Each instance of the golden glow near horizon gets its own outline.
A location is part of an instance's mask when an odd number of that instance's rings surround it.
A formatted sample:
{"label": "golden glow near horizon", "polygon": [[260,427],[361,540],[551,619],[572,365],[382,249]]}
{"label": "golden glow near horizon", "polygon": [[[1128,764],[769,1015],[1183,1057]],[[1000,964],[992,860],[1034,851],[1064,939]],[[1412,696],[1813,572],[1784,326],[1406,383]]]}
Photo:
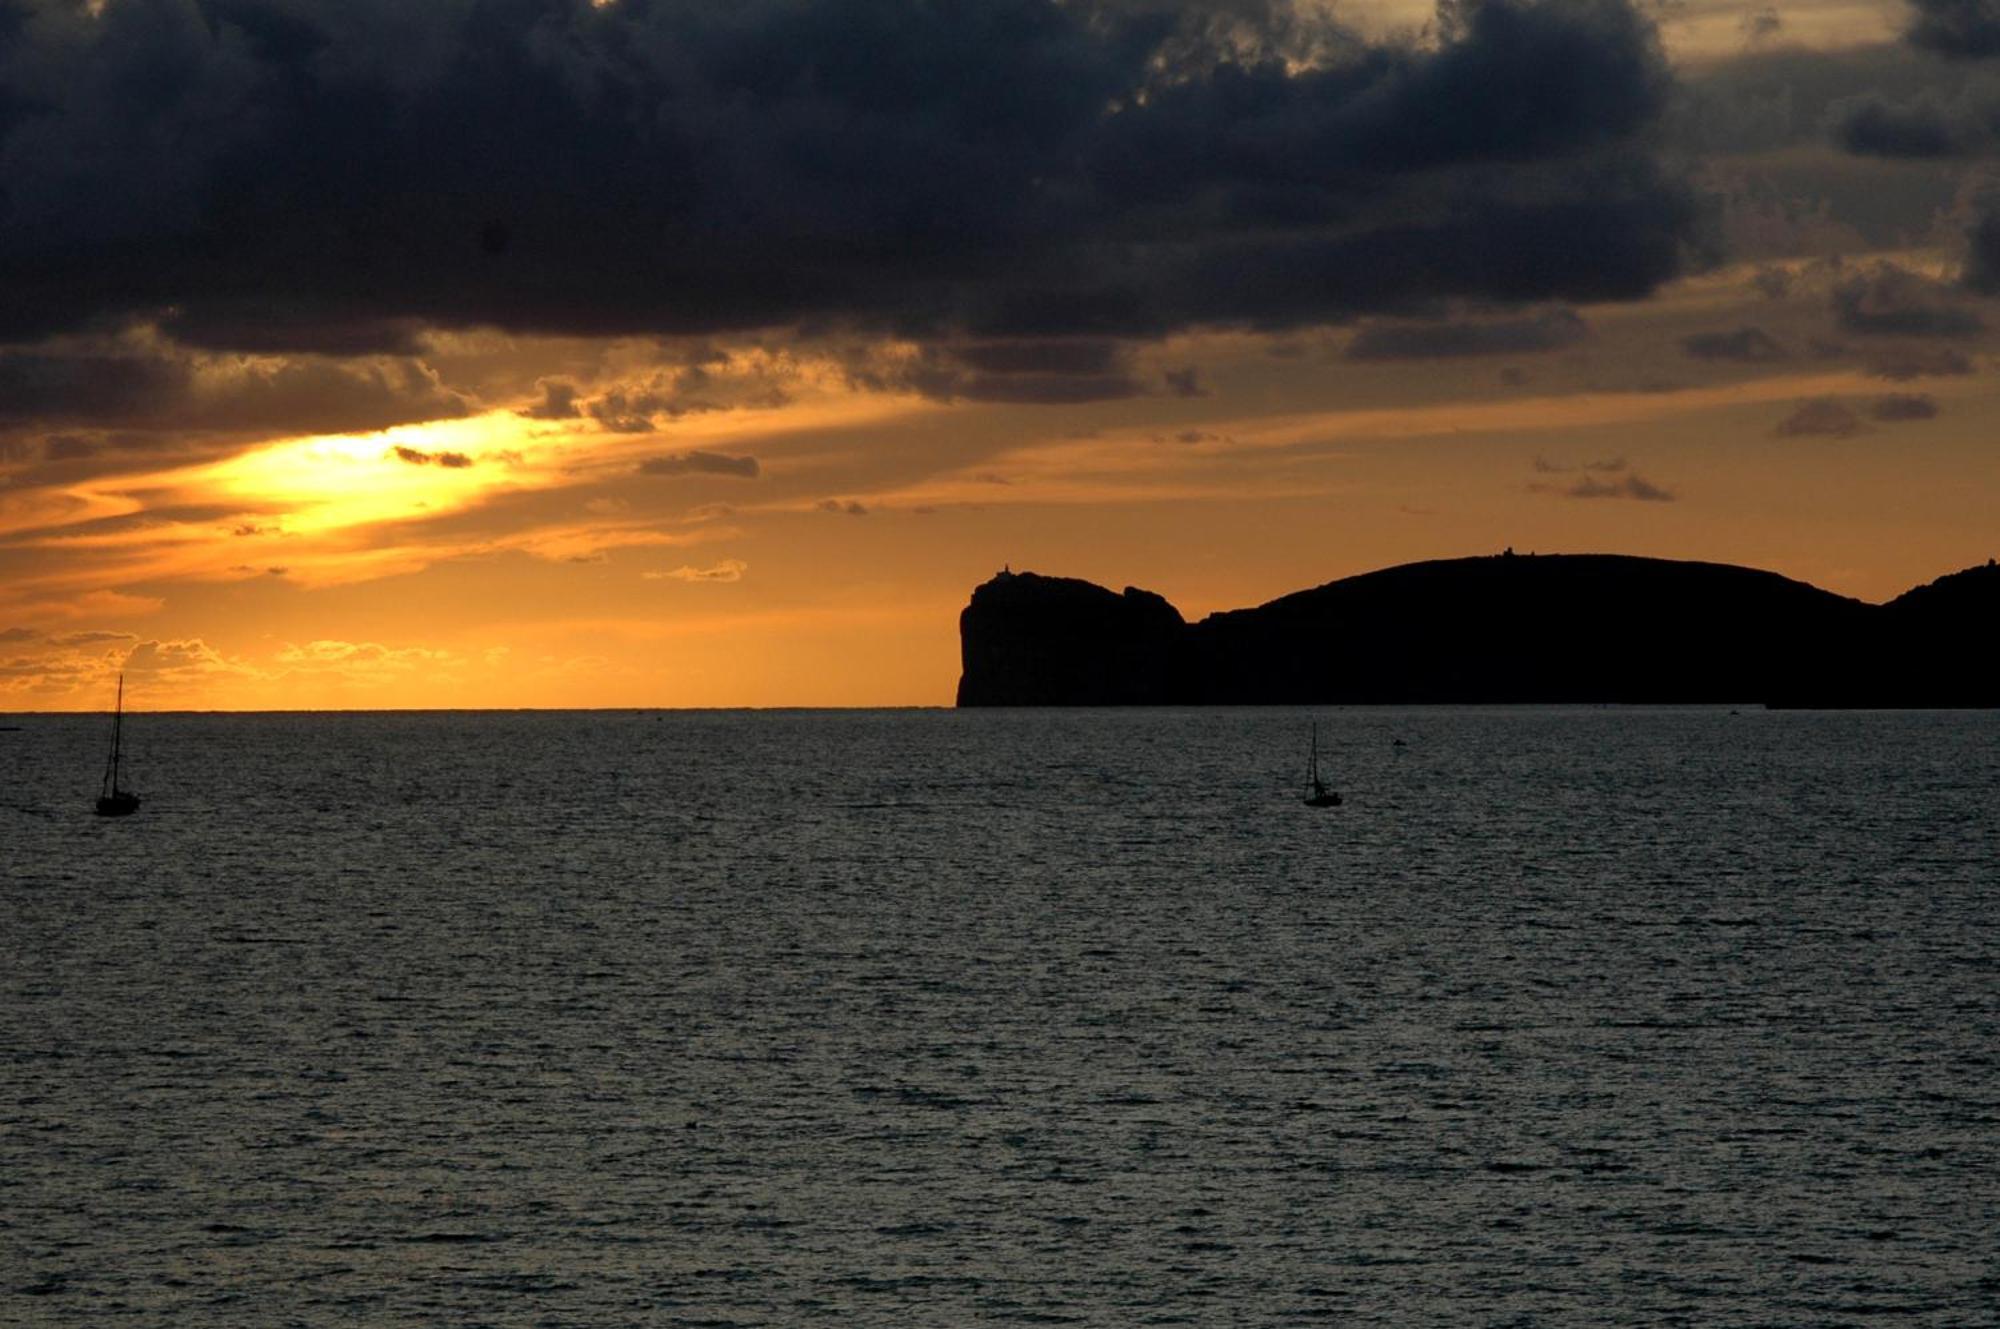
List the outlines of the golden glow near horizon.
{"label": "golden glow near horizon", "polygon": [[[956,404],[827,389],[624,434],[587,420],[533,421],[510,409],[384,431],[275,440],[185,467],[158,467],[8,495],[6,550],[40,569],[6,591],[6,707],[95,707],[111,673],[127,668],[138,707],[863,704],[947,702],[956,676],[956,613],[969,589],[1003,563],[1160,589],[1191,615],[1246,604],[1375,565],[1515,546],[1730,558],[1877,598],[1984,556],[1982,491],[1923,476],[1981,472],[1976,423],[2000,407],[1981,375],[1926,379],[1918,386],[1944,413],[1919,427],[1866,423],[1866,406],[1897,386],[1862,369],[1788,360],[1704,383],[1621,382],[1627,340],[1660,335],[1653,323],[1626,308],[1589,312],[1598,343],[1510,384],[1489,360],[1450,365],[1344,363],[1337,331],[1307,352],[1320,367],[1317,392],[1274,391],[1270,380],[1298,354],[1281,340],[1230,334],[1176,340],[1161,357],[1200,359],[1215,382],[1206,395],[1056,406]],[[1907,544],[1895,568],[1866,575],[1840,545],[1818,562],[1774,537],[1770,518],[1810,497],[1828,513],[1817,538],[1857,516],[1858,495],[1924,505],[1925,519],[1887,522]],[[1776,427],[1811,402],[1853,403],[1852,434],[1786,436]],[[1708,276],[1663,295],[1654,315],[1715,324],[1718,280]],[[1575,501],[1615,487],[1580,475],[1630,477],[1676,502]]]}
{"label": "golden glow near horizon", "polygon": [[[1631,307],[1589,311],[1594,341],[1512,382],[1491,362],[1357,364],[1339,357],[1350,333],[1330,332],[1305,352],[1319,367],[1310,392],[1276,382],[1300,351],[1283,340],[1231,334],[1176,339],[1159,357],[1203,362],[1208,394],[1054,406],[934,402],[814,384],[793,396],[624,433],[587,419],[532,420],[512,408],[382,431],[273,440],[183,467],[157,467],[6,493],[4,551],[22,567],[0,600],[5,708],[97,708],[110,674],[126,668],[137,707],[866,704],[947,702],[956,676],[956,612],[970,588],[1004,563],[1160,590],[1191,615],[1251,603],[1375,565],[1500,548],[1601,549],[1748,562],[1877,599],[1985,556],[1993,466],[1978,442],[2000,406],[1982,374],[1921,380],[1940,417],[1915,426],[1871,422],[1867,408],[1899,386],[1861,368],[1786,361],[1670,385],[1632,377],[1627,343],[1730,321],[1728,284],[1711,275],[1666,292],[1648,319]],[[1854,416],[1851,433],[1785,435],[1782,421],[1809,402]],[[1888,529],[1903,543],[1894,562],[1866,572],[1851,550]],[[1872,509],[1875,534],[1838,534]]]}
{"label": "golden glow near horizon", "polygon": [[[698,338],[520,336],[483,328],[424,331],[401,352],[353,356],[207,353],[145,326],[57,351],[184,370],[184,419],[157,422],[137,407],[86,427],[1,412],[0,532],[0,710],[101,709],[121,668],[132,708],[947,704],[957,677],[957,614],[971,589],[1004,565],[1158,590],[1193,618],[1397,562],[1516,549],[1620,552],[1745,563],[1874,600],[2000,553],[2000,385],[1993,374],[2000,303],[1960,287],[1966,223],[1993,161],[1855,163],[1816,130],[1704,166],[1730,259],[1628,303],[1531,309],[1445,308],[1438,321],[1488,328],[1491,344],[1417,352],[1366,347],[1385,319],[1277,332],[1198,328],[1151,341],[975,346],[971,357],[846,329]],[[1660,39],[1683,71],[1846,50],[1864,67],[1897,67],[1903,4],[1837,0],[1781,7],[1704,0],[1659,11]],[[1331,10],[1364,33],[1438,34],[1430,0],[1372,0]],[[1730,84],[1710,137],[1771,133],[1792,105]],[[1848,215],[1907,185],[1926,220],[1865,235]],[[1871,282],[1893,270],[1913,304],[1878,308]]]}

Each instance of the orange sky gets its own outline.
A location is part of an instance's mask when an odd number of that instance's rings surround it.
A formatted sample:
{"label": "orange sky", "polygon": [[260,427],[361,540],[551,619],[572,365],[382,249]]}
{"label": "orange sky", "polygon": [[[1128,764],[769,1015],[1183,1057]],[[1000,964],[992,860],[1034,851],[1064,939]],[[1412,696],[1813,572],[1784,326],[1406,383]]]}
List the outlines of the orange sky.
{"label": "orange sky", "polygon": [[[1775,204],[1748,185],[1734,192],[1726,249],[1644,300],[1451,309],[1448,318],[1501,331],[1484,354],[1366,356],[1367,336],[1404,320],[1369,318],[1275,332],[1191,330],[1120,347],[1133,393],[1067,405],[927,397],[866,370],[909,364],[920,348],[895,341],[777,329],[749,336],[592,338],[427,329],[410,355],[320,361],[275,352],[174,350],[190,368],[191,423],[158,447],[128,428],[19,425],[0,461],[0,711],[102,709],[122,668],[134,709],[948,705],[958,674],[957,614],[972,587],[1004,565],[1160,591],[1192,618],[1396,562],[1500,550],[1615,552],[1748,563],[1874,601],[2000,552],[2000,393],[1988,331],[2000,309],[1952,285],[1962,258],[1945,223],[1885,240],[1797,182],[1847,168],[1812,143],[1713,166],[1795,191]],[[1684,75],[1755,51],[1757,6],[1706,4],[1676,8],[1664,35]],[[1894,40],[1900,5],[1787,5],[1787,40],[1800,49],[1876,48]],[[430,420],[346,431],[315,405],[296,414],[323,427],[287,430],[283,402],[318,403],[306,367],[346,392],[438,403]],[[1879,335],[1840,302],[1862,287],[1867,296],[1965,312],[1971,321],[1948,334]],[[633,414],[552,410],[551,383],[598,404],[640,399],[698,366],[699,401]],[[1911,166],[1911,186],[1967,194],[1987,165]],[[1421,20],[1424,9],[1386,1],[1353,12],[1382,30]],[[1506,340],[1539,317],[1561,331],[1543,346]],[[1713,342],[1753,327],[1766,341]],[[241,400],[279,403],[245,417]]]}

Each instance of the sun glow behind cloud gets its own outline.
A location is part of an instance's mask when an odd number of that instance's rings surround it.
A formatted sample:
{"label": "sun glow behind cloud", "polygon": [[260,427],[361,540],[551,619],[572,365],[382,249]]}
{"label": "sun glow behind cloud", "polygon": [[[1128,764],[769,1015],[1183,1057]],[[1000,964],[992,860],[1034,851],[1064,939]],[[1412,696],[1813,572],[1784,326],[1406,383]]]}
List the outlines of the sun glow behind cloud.
{"label": "sun glow behind cloud", "polygon": [[287,534],[312,535],[445,515],[471,507],[492,495],[534,483],[558,467],[565,450],[560,441],[534,436],[505,415],[493,415],[404,427],[378,433],[294,439],[255,449],[185,476],[181,482],[201,502],[239,504],[246,519],[275,513]]}

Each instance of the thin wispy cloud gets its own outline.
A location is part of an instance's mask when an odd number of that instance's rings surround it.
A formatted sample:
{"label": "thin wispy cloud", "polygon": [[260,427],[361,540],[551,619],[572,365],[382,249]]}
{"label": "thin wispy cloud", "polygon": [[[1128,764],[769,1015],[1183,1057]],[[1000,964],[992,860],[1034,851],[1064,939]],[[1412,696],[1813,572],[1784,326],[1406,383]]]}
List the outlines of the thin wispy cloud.
{"label": "thin wispy cloud", "polygon": [[732,557],[704,567],[685,565],[672,569],[648,571],[642,574],[642,579],[650,581],[677,581],[687,583],[730,583],[741,581],[748,569],[748,563]]}

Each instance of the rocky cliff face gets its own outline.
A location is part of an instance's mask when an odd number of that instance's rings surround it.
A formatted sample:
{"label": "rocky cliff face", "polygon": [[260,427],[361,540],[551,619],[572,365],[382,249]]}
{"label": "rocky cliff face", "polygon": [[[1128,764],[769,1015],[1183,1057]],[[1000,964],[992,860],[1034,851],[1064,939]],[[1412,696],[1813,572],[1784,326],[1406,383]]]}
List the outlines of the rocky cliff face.
{"label": "rocky cliff face", "polygon": [[1179,687],[1173,672],[1185,623],[1178,611],[1156,594],[1129,588],[1121,595],[1081,580],[1004,572],[976,589],[960,620],[963,671],[956,698],[959,706],[1160,704],[1175,700]]}
{"label": "rocky cliff face", "polygon": [[960,619],[964,660],[959,705],[1000,705],[1606,702],[1743,702],[1811,706],[2000,704],[2000,675],[1982,642],[2000,607],[2000,570],[1990,565],[1941,579],[1885,606],[1869,605],[1767,572],[1724,565],[1597,555],[1505,556],[1401,565],[1189,624],[1160,596],[1129,588],[1121,595],[1083,581],[1006,573],[979,587]]}

